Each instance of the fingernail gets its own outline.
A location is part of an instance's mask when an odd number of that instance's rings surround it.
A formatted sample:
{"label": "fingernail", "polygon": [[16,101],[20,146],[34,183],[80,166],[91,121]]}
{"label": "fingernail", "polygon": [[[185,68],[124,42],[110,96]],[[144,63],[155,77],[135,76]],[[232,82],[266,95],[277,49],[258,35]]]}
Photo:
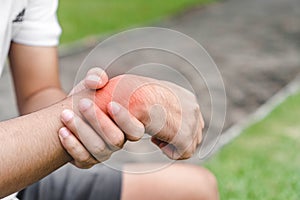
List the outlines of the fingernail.
{"label": "fingernail", "polygon": [[74,117],[74,113],[70,110],[67,109],[63,111],[62,114],[62,118],[64,122],[68,122],[69,121]]}
{"label": "fingernail", "polygon": [[119,104],[115,102],[110,102],[110,109],[113,115],[115,115],[119,112],[121,108]]}
{"label": "fingernail", "polygon": [[86,99],[81,99],[79,102],[79,107],[80,111],[84,111],[91,107],[92,103],[93,102],[89,99],[84,98]]}
{"label": "fingernail", "polygon": [[90,81],[95,82],[100,85],[102,82],[101,77],[96,75],[88,75],[90,76],[86,76],[88,77],[85,79]]}
{"label": "fingernail", "polygon": [[69,136],[70,135],[68,130],[66,130],[68,129],[64,127],[59,130],[59,135],[63,138],[65,138]]}

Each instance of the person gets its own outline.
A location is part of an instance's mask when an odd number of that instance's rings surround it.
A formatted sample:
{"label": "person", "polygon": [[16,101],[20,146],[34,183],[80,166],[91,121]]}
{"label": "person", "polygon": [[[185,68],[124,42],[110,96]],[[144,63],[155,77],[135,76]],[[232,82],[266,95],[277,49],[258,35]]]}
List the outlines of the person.
{"label": "person", "polygon": [[[84,80],[75,87],[69,96],[64,93],[59,83],[57,51],[58,38],[61,31],[56,18],[57,1],[49,0],[40,1],[28,0],[2,1],[0,24],[0,67],[2,68],[8,55],[13,78],[19,111],[22,116],[12,119],[0,122],[0,161],[0,198],[11,199],[100,199],[218,199],[216,180],[213,175],[205,169],[196,166],[177,164],[153,173],[137,175],[118,172],[104,166],[96,171],[84,171],[65,164],[71,162],[79,168],[88,168],[109,158],[112,152],[119,150],[127,139],[134,141],[138,140],[145,131],[155,134],[162,124],[150,122],[149,110],[152,105],[162,104],[167,111],[165,116],[166,124],[158,133],[152,136],[152,141],[160,147],[168,157],[175,159],[184,159],[190,157],[201,140],[201,132],[203,125],[199,108],[192,94],[180,87],[170,83],[138,76],[126,75],[116,77],[108,81],[107,75],[99,68],[90,70]],[[144,87],[131,97],[127,97],[129,88],[137,88],[141,85],[149,85],[149,87]],[[154,113],[151,119],[159,119],[158,114]],[[184,112],[178,112],[180,103],[183,107]],[[15,192],[20,191],[17,198]],[[184,98],[176,99],[177,95]],[[111,94],[116,94],[113,100]],[[182,117],[183,123],[178,123]],[[121,99],[128,99],[127,103]],[[127,84],[118,84],[123,81]]]}

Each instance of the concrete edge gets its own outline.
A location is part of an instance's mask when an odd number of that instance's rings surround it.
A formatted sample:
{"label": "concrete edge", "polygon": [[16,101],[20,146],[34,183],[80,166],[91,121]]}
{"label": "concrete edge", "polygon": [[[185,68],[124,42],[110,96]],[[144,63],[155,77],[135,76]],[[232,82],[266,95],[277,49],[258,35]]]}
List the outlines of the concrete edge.
{"label": "concrete edge", "polygon": [[254,124],[262,120],[268,116],[272,111],[289,97],[294,94],[295,94],[300,91],[300,73],[298,76],[287,85],[270,98],[268,101],[261,106],[253,113],[228,129],[228,130],[223,133],[222,134],[211,155],[213,155],[240,135],[241,135],[244,130]]}

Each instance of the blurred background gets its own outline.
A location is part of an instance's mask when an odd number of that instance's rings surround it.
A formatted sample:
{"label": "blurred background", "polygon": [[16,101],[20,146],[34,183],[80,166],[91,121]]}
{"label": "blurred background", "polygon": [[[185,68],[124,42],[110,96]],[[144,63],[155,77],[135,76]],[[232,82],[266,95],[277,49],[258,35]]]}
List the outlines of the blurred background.
{"label": "blurred background", "polygon": [[165,19],[182,12],[195,6],[204,5],[208,4],[217,0],[168,0],[164,1],[156,0],[149,1],[137,0],[126,1],[118,0],[107,1],[103,0],[89,0],[85,2],[78,0],[73,1],[67,0],[61,0],[59,8],[58,15],[63,31],[61,41],[63,44],[73,42],[88,37],[94,36],[98,37],[102,35],[107,35],[134,27],[156,24]]}
{"label": "blurred background", "polygon": [[[245,119],[285,86],[297,79],[300,72],[300,0],[294,0],[167,0],[163,1],[155,0],[150,1],[138,0],[127,1],[117,0],[89,0],[85,1],[73,0],[60,0],[58,15],[63,31],[60,50],[60,69],[63,86],[67,91],[72,88],[78,70],[85,57],[98,43],[113,34],[130,28],[148,26],[164,27],[179,31],[193,38],[205,48],[217,65],[224,81],[227,98],[227,110],[223,134],[226,135],[228,129]],[[300,136],[300,93],[295,93],[277,107],[264,119],[242,131],[240,136],[222,149],[203,164],[217,176],[222,199],[300,199],[300,159],[298,155]],[[11,83],[8,88],[2,83],[12,82],[6,66],[3,77],[0,81],[0,93],[9,97],[11,101],[0,100],[1,119],[8,119],[17,115],[14,97]],[[210,117],[210,99],[205,86],[198,85],[203,92],[201,96],[201,108],[207,122]],[[195,164],[200,164],[200,160],[196,157],[190,160]],[[123,158],[125,162],[137,162],[131,158]],[[139,38],[129,38],[127,42],[133,42]],[[129,59],[124,63],[128,65],[133,64]],[[113,47],[107,51],[116,51]],[[144,148],[143,142],[139,147]]]}

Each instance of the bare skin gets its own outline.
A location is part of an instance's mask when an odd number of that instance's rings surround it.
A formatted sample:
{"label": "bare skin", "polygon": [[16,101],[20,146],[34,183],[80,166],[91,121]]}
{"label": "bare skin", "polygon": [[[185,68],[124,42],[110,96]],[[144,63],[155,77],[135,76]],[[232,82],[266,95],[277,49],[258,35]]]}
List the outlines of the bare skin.
{"label": "bare skin", "polygon": [[[71,109],[78,113],[77,105],[73,107],[73,101],[72,97],[66,98],[66,94],[61,90],[58,77],[57,62],[57,52],[56,48],[33,47],[12,43],[10,51],[10,62],[16,91],[19,110],[21,114],[32,113],[21,117],[0,123],[1,147],[0,146],[1,160],[5,161],[0,164],[0,181],[0,197],[3,197],[24,187],[40,179],[59,167],[72,160],[71,158],[62,147],[56,133],[63,125],[60,119],[61,112],[66,109]],[[86,91],[81,97],[91,97],[90,91]],[[65,99],[51,106],[41,110],[41,108],[57,102],[65,97]],[[86,83],[92,86],[91,81],[87,78]],[[103,85],[105,85],[105,77],[99,77],[103,79]],[[115,129],[118,130],[115,124]]]}
{"label": "bare skin", "polygon": [[[176,200],[185,199],[197,199],[210,200],[219,199],[216,179],[211,173],[203,168],[190,165],[174,164],[158,171],[149,173],[137,174],[128,173],[124,172],[123,175],[121,197],[122,200],[149,199],[159,199],[163,200],[172,199]],[[88,151],[93,150],[88,147],[86,149],[70,131],[68,136],[60,139],[65,148],[74,159],[82,162],[84,157],[88,164],[89,153]],[[121,92],[121,101],[123,105],[131,108],[131,112],[143,119],[146,126],[150,126],[147,122],[147,115],[141,115],[140,111],[147,110],[145,106],[150,101],[143,102],[139,100],[128,102],[122,96],[122,92]],[[149,163],[146,166],[140,165],[124,165],[125,170],[133,171],[137,168],[142,169],[149,168]],[[131,97],[144,99],[146,98],[142,96],[145,91],[135,91]],[[112,98],[111,92],[107,92],[104,101],[109,101],[109,99],[118,100],[119,96]],[[114,80],[105,87],[110,88],[116,88]],[[74,132],[76,132],[76,128],[70,124],[65,124],[67,128],[69,128]],[[81,138],[89,138],[85,131],[82,132]],[[142,102],[141,105],[132,105],[133,103]],[[121,90],[115,93],[119,94],[120,91],[125,91],[122,87]],[[167,134],[173,133],[165,130],[166,135]],[[115,78],[120,82],[120,76]],[[96,95],[96,103],[97,101],[97,97],[98,93]],[[135,106],[140,107],[137,110]],[[162,134],[164,130],[163,130],[159,133]],[[117,91],[114,89],[110,90],[113,91]],[[100,107],[103,104],[99,103]],[[93,107],[88,108],[93,110]],[[107,108],[103,107],[104,111]],[[163,103],[158,101],[157,101],[157,103]],[[132,77],[128,77],[132,80]],[[83,144],[87,144],[84,141]]]}
{"label": "bare skin", "polygon": [[[71,158],[61,146],[57,133],[58,131],[63,125],[60,119],[61,112],[66,109],[74,109],[72,98],[71,96],[62,101],[46,108],[17,118],[6,121],[0,123],[0,133],[1,137],[0,144],[0,159],[6,162],[1,162],[0,167],[0,171],[6,173],[1,173],[0,176],[1,181],[0,184],[0,198],[19,190],[28,185],[40,179],[61,166],[72,160]],[[85,97],[90,97],[91,94],[88,90],[79,94],[80,98]],[[100,149],[102,155],[105,157],[106,151],[106,147]]]}
{"label": "bare skin", "polygon": [[[95,101],[96,106],[90,106],[85,110],[81,112],[84,116],[84,112],[95,113],[94,119],[100,119],[101,112],[97,117],[97,112],[93,112],[93,108],[98,106],[105,113],[115,116],[107,112],[107,104],[112,101],[117,102],[123,107],[129,110],[129,112],[145,126],[146,132],[152,135],[152,142],[156,144],[170,159],[186,159],[192,156],[197,146],[201,142],[202,136],[202,129],[204,124],[197,101],[192,93],[171,83],[144,77],[131,75],[123,75],[112,78],[101,90],[96,91],[90,102]],[[115,132],[113,136],[118,135],[120,142],[112,141],[111,135],[102,135],[106,142],[114,144],[117,147],[122,147],[125,138],[123,136],[121,132]],[[85,136],[81,135],[81,138],[86,138],[86,141],[80,141],[87,147],[87,151],[91,152],[95,151],[88,144],[94,142],[94,138],[85,134]],[[64,115],[62,116],[64,123],[72,132],[77,132],[75,125],[77,123],[70,119],[65,124]],[[104,127],[99,127],[100,123],[94,122],[92,125],[97,132],[103,132]],[[130,124],[131,120],[125,121]],[[71,149],[64,145],[67,150]],[[141,136],[140,134],[137,138],[138,140]],[[77,156],[72,154],[72,156]]]}
{"label": "bare skin", "polygon": [[[56,48],[30,47],[24,45],[12,44],[10,55],[10,59],[17,96],[19,109],[21,114],[32,113],[25,116],[0,123],[0,134],[2,138],[0,142],[0,159],[6,161],[0,163],[0,172],[5,172],[0,174],[0,197],[3,197],[24,187],[38,180],[69,161],[75,159],[74,163],[80,167],[85,167],[90,164],[91,160],[81,159],[77,159],[84,152],[86,153],[87,148],[81,146],[83,150],[71,158],[62,146],[57,135],[58,130],[67,125],[71,127],[66,120],[63,125],[61,119],[61,115],[66,109],[74,112],[74,117],[83,117],[86,121],[89,116],[84,114],[84,110],[79,107],[80,113],[77,109],[82,99],[93,99],[94,95],[91,91],[87,91],[80,94],[75,102],[75,107],[71,98],[72,97],[62,100],[66,95],[61,89],[58,79],[57,66],[57,57]],[[104,113],[108,115],[113,119],[118,119],[116,115],[112,115],[112,106],[103,107]],[[131,180],[131,175],[124,174],[124,180],[123,185],[132,184],[133,189],[136,185]],[[121,192],[129,199],[138,199],[138,193],[133,196],[125,194],[131,191],[125,188]],[[158,136],[157,145],[162,148],[168,140]],[[75,142],[78,142],[77,138],[72,138],[77,140],[74,140],[69,143],[61,143],[65,146],[78,148]],[[147,119],[149,111],[144,112],[144,117],[140,112],[135,114],[143,119]],[[96,94],[99,99],[105,99],[107,93]],[[119,142],[113,143],[114,146],[122,146],[125,141],[121,139]],[[140,183],[146,186],[149,180],[148,178],[142,179]],[[71,133],[65,138],[59,138],[63,141],[66,141],[72,137]],[[120,103],[122,108],[125,113],[127,106]],[[39,111],[40,108],[53,104],[53,105]],[[91,156],[91,152],[88,152],[86,158]],[[96,102],[100,107],[105,104]],[[121,133],[127,134],[122,129]],[[200,173],[204,175],[208,173],[204,172]],[[158,178],[154,175],[153,180]],[[93,106],[94,110],[99,108]],[[183,169],[178,168],[178,172]],[[193,153],[190,150],[188,154]],[[147,120],[142,123],[146,124]],[[121,198],[126,199],[126,197]]]}
{"label": "bare skin", "polygon": [[72,160],[70,156],[65,151],[61,145],[57,135],[58,129],[63,126],[59,118],[62,109],[71,108],[71,100],[64,100],[64,101],[42,110],[20,117],[0,123],[0,133],[1,137],[0,144],[0,158],[2,161],[0,164],[0,189],[0,197],[4,197],[23,188],[28,185],[37,181],[68,162]]}
{"label": "bare skin", "polygon": [[[217,184],[215,177],[207,170],[203,168],[191,165],[185,164],[174,164],[166,168],[153,172],[140,174],[124,173],[123,177],[122,200],[137,200],[141,199],[146,200],[151,200],[155,199],[166,200],[172,199],[173,200],[215,200],[219,199]],[[124,170],[129,170],[131,171],[137,167],[143,168],[143,166],[127,165]],[[146,165],[149,167],[149,164]]]}

